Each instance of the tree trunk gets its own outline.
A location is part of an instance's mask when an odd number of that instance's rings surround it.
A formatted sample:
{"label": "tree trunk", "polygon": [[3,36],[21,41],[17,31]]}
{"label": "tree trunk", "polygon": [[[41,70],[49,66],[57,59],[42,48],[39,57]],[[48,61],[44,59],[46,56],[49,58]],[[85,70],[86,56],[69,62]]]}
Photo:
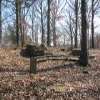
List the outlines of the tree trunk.
{"label": "tree trunk", "polygon": [[92,17],[91,22],[91,29],[92,39],[91,44],[92,42],[91,47],[92,48],[94,48],[94,0],[92,0],[92,15],[91,19]]}
{"label": "tree trunk", "polygon": [[[27,34],[25,34],[25,26],[24,21],[25,23],[25,9],[22,9],[22,7],[20,7],[21,8],[20,19],[21,24],[20,22],[21,25],[20,29],[22,36],[21,35],[21,40],[22,48],[24,46],[25,42],[25,35],[26,35],[27,38]],[[21,6],[21,5],[20,4],[20,6]]]}
{"label": "tree trunk", "polygon": [[71,41],[71,49],[73,49],[73,36],[71,23],[70,22],[70,27],[71,37],[70,35]]}
{"label": "tree trunk", "polygon": [[57,42],[56,29],[56,19],[54,15],[53,22],[53,43],[55,47],[57,46]]}
{"label": "tree trunk", "polygon": [[73,49],[73,40],[72,31],[71,34],[71,49]]}
{"label": "tree trunk", "polygon": [[50,46],[51,44],[51,40],[50,36],[51,38],[50,33],[50,0],[48,0],[48,6],[47,19],[47,46]]}
{"label": "tree trunk", "polygon": [[1,5],[2,1],[3,0],[0,0],[0,44],[2,41],[2,12],[1,8],[2,4]]}
{"label": "tree trunk", "polygon": [[34,28],[34,8],[32,4],[32,37],[33,43],[35,43],[35,39]]}
{"label": "tree trunk", "polygon": [[70,22],[69,26],[70,32],[70,37],[71,45],[71,49],[73,49],[73,35],[72,28],[71,15],[69,13],[69,16],[70,20],[69,18]]}
{"label": "tree trunk", "polygon": [[35,34],[35,42],[38,46],[38,24],[36,24],[35,27],[36,30],[34,36]]}
{"label": "tree trunk", "polygon": [[66,44],[66,35],[64,35],[64,41],[63,46],[67,45]]}
{"label": "tree trunk", "polygon": [[78,33],[78,0],[75,0],[75,48],[79,47],[78,46],[78,41],[77,37]]}
{"label": "tree trunk", "polygon": [[23,10],[21,6],[22,5],[20,0],[19,5],[19,31],[21,35],[21,47],[25,46],[24,45],[24,25],[23,24],[25,19],[24,18]]}
{"label": "tree trunk", "polygon": [[16,43],[18,47],[19,45],[19,0],[16,0]]}
{"label": "tree trunk", "polygon": [[42,5],[43,5],[41,0],[41,23],[42,35],[42,44],[45,44],[45,35],[44,31],[43,18],[43,14]]}
{"label": "tree trunk", "polygon": [[87,8],[86,7],[86,0],[81,0],[81,28],[82,26],[81,30],[82,28],[81,33],[81,46],[80,59],[80,64],[84,66],[86,66],[88,63],[88,56],[87,43],[87,25],[86,12]]}

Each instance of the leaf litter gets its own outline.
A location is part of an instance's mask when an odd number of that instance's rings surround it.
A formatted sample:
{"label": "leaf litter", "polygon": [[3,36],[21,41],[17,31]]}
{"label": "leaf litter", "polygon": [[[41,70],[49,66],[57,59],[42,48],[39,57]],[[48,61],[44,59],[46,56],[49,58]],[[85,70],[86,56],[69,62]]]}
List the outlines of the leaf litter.
{"label": "leaf litter", "polygon": [[[63,68],[59,68],[55,70],[53,70],[53,69],[49,71],[39,72],[35,75],[29,73],[29,59],[21,57],[19,53],[21,51],[19,50],[5,49],[1,48],[0,51],[0,100],[99,100],[100,98],[100,55],[99,57],[100,52],[99,50],[95,50],[94,52],[96,55],[96,60],[89,60],[90,66],[85,69],[88,71],[88,74],[84,74],[81,69],[80,66],[72,62],[67,62],[68,64]],[[70,67],[69,63],[73,65],[75,67]]]}

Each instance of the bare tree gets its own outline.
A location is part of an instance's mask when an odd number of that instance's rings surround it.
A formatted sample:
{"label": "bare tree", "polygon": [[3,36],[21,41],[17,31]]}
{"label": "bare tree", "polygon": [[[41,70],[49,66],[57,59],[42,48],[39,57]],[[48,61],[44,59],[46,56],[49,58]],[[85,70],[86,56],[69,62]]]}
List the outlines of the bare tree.
{"label": "bare tree", "polygon": [[34,21],[35,17],[34,19],[35,16],[34,11],[34,6],[32,4],[32,13],[31,17],[32,23],[32,38],[33,42],[35,42],[35,38],[34,31]]}
{"label": "bare tree", "polygon": [[[75,33],[74,28],[74,23],[73,25],[74,21],[73,23],[74,18],[72,18],[72,15],[70,11],[69,14],[67,21],[66,19],[66,27],[64,29],[66,33],[66,34],[68,37],[69,40],[70,38],[70,45],[71,43],[70,47],[72,50],[74,46],[73,42],[74,43],[73,41]],[[67,18],[67,17],[66,16],[66,18]]]}
{"label": "bare tree", "polygon": [[45,35],[44,28],[43,15],[43,2],[42,0],[40,5],[41,13],[41,24],[42,36],[42,44],[45,44]]}
{"label": "bare tree", "polygon": [[73,49],[73,34],[76,34],[74,33],[73,32],[73,26],[72,25],[73,23],[72,18],[70,13],[69,16],[70,24],[69,25],[70,33],[71,45],[71,49]]}
{"label": "bare tree", "polygon": [[19,45],[19,0],[16,0],[16,43],[18,47]]}
{"label": "bare tree", "polygon": [[2,40],[2,8],[1,10],[2,6],[2,0],[0,0],[0,44]]}
{"label": "bare tree", "polygon": [[86,13],[87,9],[86,5],[87,7],[86,0],[81,0],[81,26],[82,24],[81,28],[82,26],[81,35],[81,46],[80,59],[80,64],[84,66],[86,66],[88,63],[88,56],[87,43],[87,24]]}
{"label": "bare tree", "polygon": [[78,8],[79,10],[78,5],[78,0],[75,0],[75,48],[79,47],[78,46],[78,38],[77,40],[78,36],[77,38],[78,34]]}
{"label": "bare tree", "polygon": [[47,16],[47,46],[50,46],[51,44],[51,40],[50,27],[50,6],[51,0],[48,0],[47,3],[48,7]]}
{"label": "bare tree", "polygon": [[77,48],[78,46],[78,34],[79,36],[78,31],[79,25],[78,27],[79,23],[79,13],[80,15],[79,11],[80,7],[79,2],[79,0],[69,0],[71,1],[66,0],[67,3],[70,8],[71,12],[75,14],[73,14],[74,18],[74,24],[73,22],[74,26],[74,30],[75,30],[74,34],[75,32],[74,37],[74,47]]}
{"label": "bare tree", "polygon": [[91,48],[95,48],[95,44],[94,41],[95,43],[94,36],[94,18],[98,11],[99,8],[100,10],[100,0],[91,0],[91,10],[90,8],[91,12],[91,39],[92,37],[91,42]]}
{"label": "bare tree", "polygon": [[91,30],[92,38],[92,42],[91,47],[94,48],[94,0],[90,0],[92,1],[92,11],[91,24]]}

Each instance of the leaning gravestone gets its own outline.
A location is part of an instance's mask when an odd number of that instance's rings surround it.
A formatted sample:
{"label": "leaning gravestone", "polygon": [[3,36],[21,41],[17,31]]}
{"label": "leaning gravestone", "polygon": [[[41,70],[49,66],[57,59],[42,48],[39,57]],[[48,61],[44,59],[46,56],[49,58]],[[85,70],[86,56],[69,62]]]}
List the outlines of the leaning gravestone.
{"label": "leaning gravestone", "polygon": [[45,51],[47,50],[46,46],[42,45],[39,46],[35,45],[28,44],[28,46],[27,44],[25,48],[21,50],[20,55],[21,53],[21,56],[29,58],[32,57],[41,56],[45,55]]}
{"label": "leaning gravestone", "polygon": [[30,58],[30,73],[32,73],[36,74],[37,65],[36,67],[37,64],[35,63],[37,62],[35,58],[35,57],[40,56],[44,56],[45,54],[46,49],[47,51],[47,47],[45,45],[41,44],[40,46],[36,45],[34,45],[28,44],[28,46],[27,44],[25,48],[21,50],[20,55],[21,53],[21,56],[25,57]]}

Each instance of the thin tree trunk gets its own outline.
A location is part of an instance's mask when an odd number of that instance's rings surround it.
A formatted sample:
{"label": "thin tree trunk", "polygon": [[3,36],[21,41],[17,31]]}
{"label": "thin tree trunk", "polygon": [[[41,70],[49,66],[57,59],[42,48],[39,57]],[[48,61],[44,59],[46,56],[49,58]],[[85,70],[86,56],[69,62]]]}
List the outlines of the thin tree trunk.
{"label": "thin tree trunk", "polygon": [[66,36],[64,34],[64,41],[63,46],[67,45],[66,44]]}
{"label": "thin tree trunk", "polygon": [[19,0],[16,0],[16,43],[18,47],[19,45]]}
{"label": "thin tree trunk", "polygon": [[19,26],[21,37],[21,47],[23,47],[24,43],[24,39],[23,36],[24,38],[23,25],[23,21],[24,21],[22,8],[21,6],[21,2],[20,0],[19,7]]}
{"label": "thin tree trunk", "polygon": [[71,49],[73,49],[73,37],[72,26],[71,19],[71,15],[69,13],[70,22],[69,26],[70,32],[70,37],[71,45]]}
{"label": "thin tree trunk", "polygon": [[71,49],[73,49],[73,36],[71,23],[70,22],[70,26],[71,38],[70,36],[71,40]]}
{"label": "thin tree trunk", "polygon": [[56,19],[54,15],[53,26],[53,42],[54,46],[57,46],[57,42],[56,44],[57,41],[56,30]]}
{"label": "thin tree trunk", "polygon": [[3,0],[0,0],[0,44],[2,41],[2,12],[1,8],[2,4],[1,5],[2,1]]}
{"label": "thin tree trunk", "polygon": [[47,46],[50,46],[51,44],[50,31],[50,0],[48,0],[48,6],[47,19]]}
{"label": "thin tree trunk", "polygon": [[73,40],[72,31],[71,34],[71,49],[73,49]]}
{"label": "thin tree trunk", "polygon": [[75,48],[79,47],[78,46],[78,41],[77,37],[78,33],[78,0],[75,0],[75,20],[76,18],[75,23]]}
{"label": "thin tree trunk", "polygon": [[41,3],[41,21],[42,33],[42,44],[45,44],[45,37],[44,28],[43,25],[44,27],[43,22],[43,17],[42,4],[42,0]]}
{"label": "thin tree trunk", "polygon": [[[21,43],[22,47],[23,47],[25,43],[25,38],[24,40],[25,35],[24,37],[25,33],[25,23],[24,25],[25,19],[25,9],[19,9],[21,10],[20,17],[20,23],[21,21],[20,25],[21,23],[20,30],[22,35],[21,38]],[[27,33],[26,36],[27,38]]]}
{"label": "thin tree trunk", "polygon": [[92,17],[91,24],[91,29],[92,39],[91,44],[92,42],[91,47],[92,48],[94,48],[94,0],[92,0],[92,15],[91,19]]}
{"label": "thin tree trunk", "polygon": [[35,42],[38,46],[38,24],[36,24],[35,27],[36,31],[35,32]]}
{"label": "thin tree trunk", "polygon": [[87,4],[86,6],[86,0],[81,0],[81,26],[82,24],[81,28],[82,26],[81,35],[81,46],[80,59],[80,63],[81,65],[86,66],[88,63],[88,56],[87,43],[87,24],[86,13],[87,7],[86,9]]}
{"label": "thin tree trunk", "polygon": [[34,8],[32,4],[32,37],[33,43],[35,43],[35,39],[34,30]]}

